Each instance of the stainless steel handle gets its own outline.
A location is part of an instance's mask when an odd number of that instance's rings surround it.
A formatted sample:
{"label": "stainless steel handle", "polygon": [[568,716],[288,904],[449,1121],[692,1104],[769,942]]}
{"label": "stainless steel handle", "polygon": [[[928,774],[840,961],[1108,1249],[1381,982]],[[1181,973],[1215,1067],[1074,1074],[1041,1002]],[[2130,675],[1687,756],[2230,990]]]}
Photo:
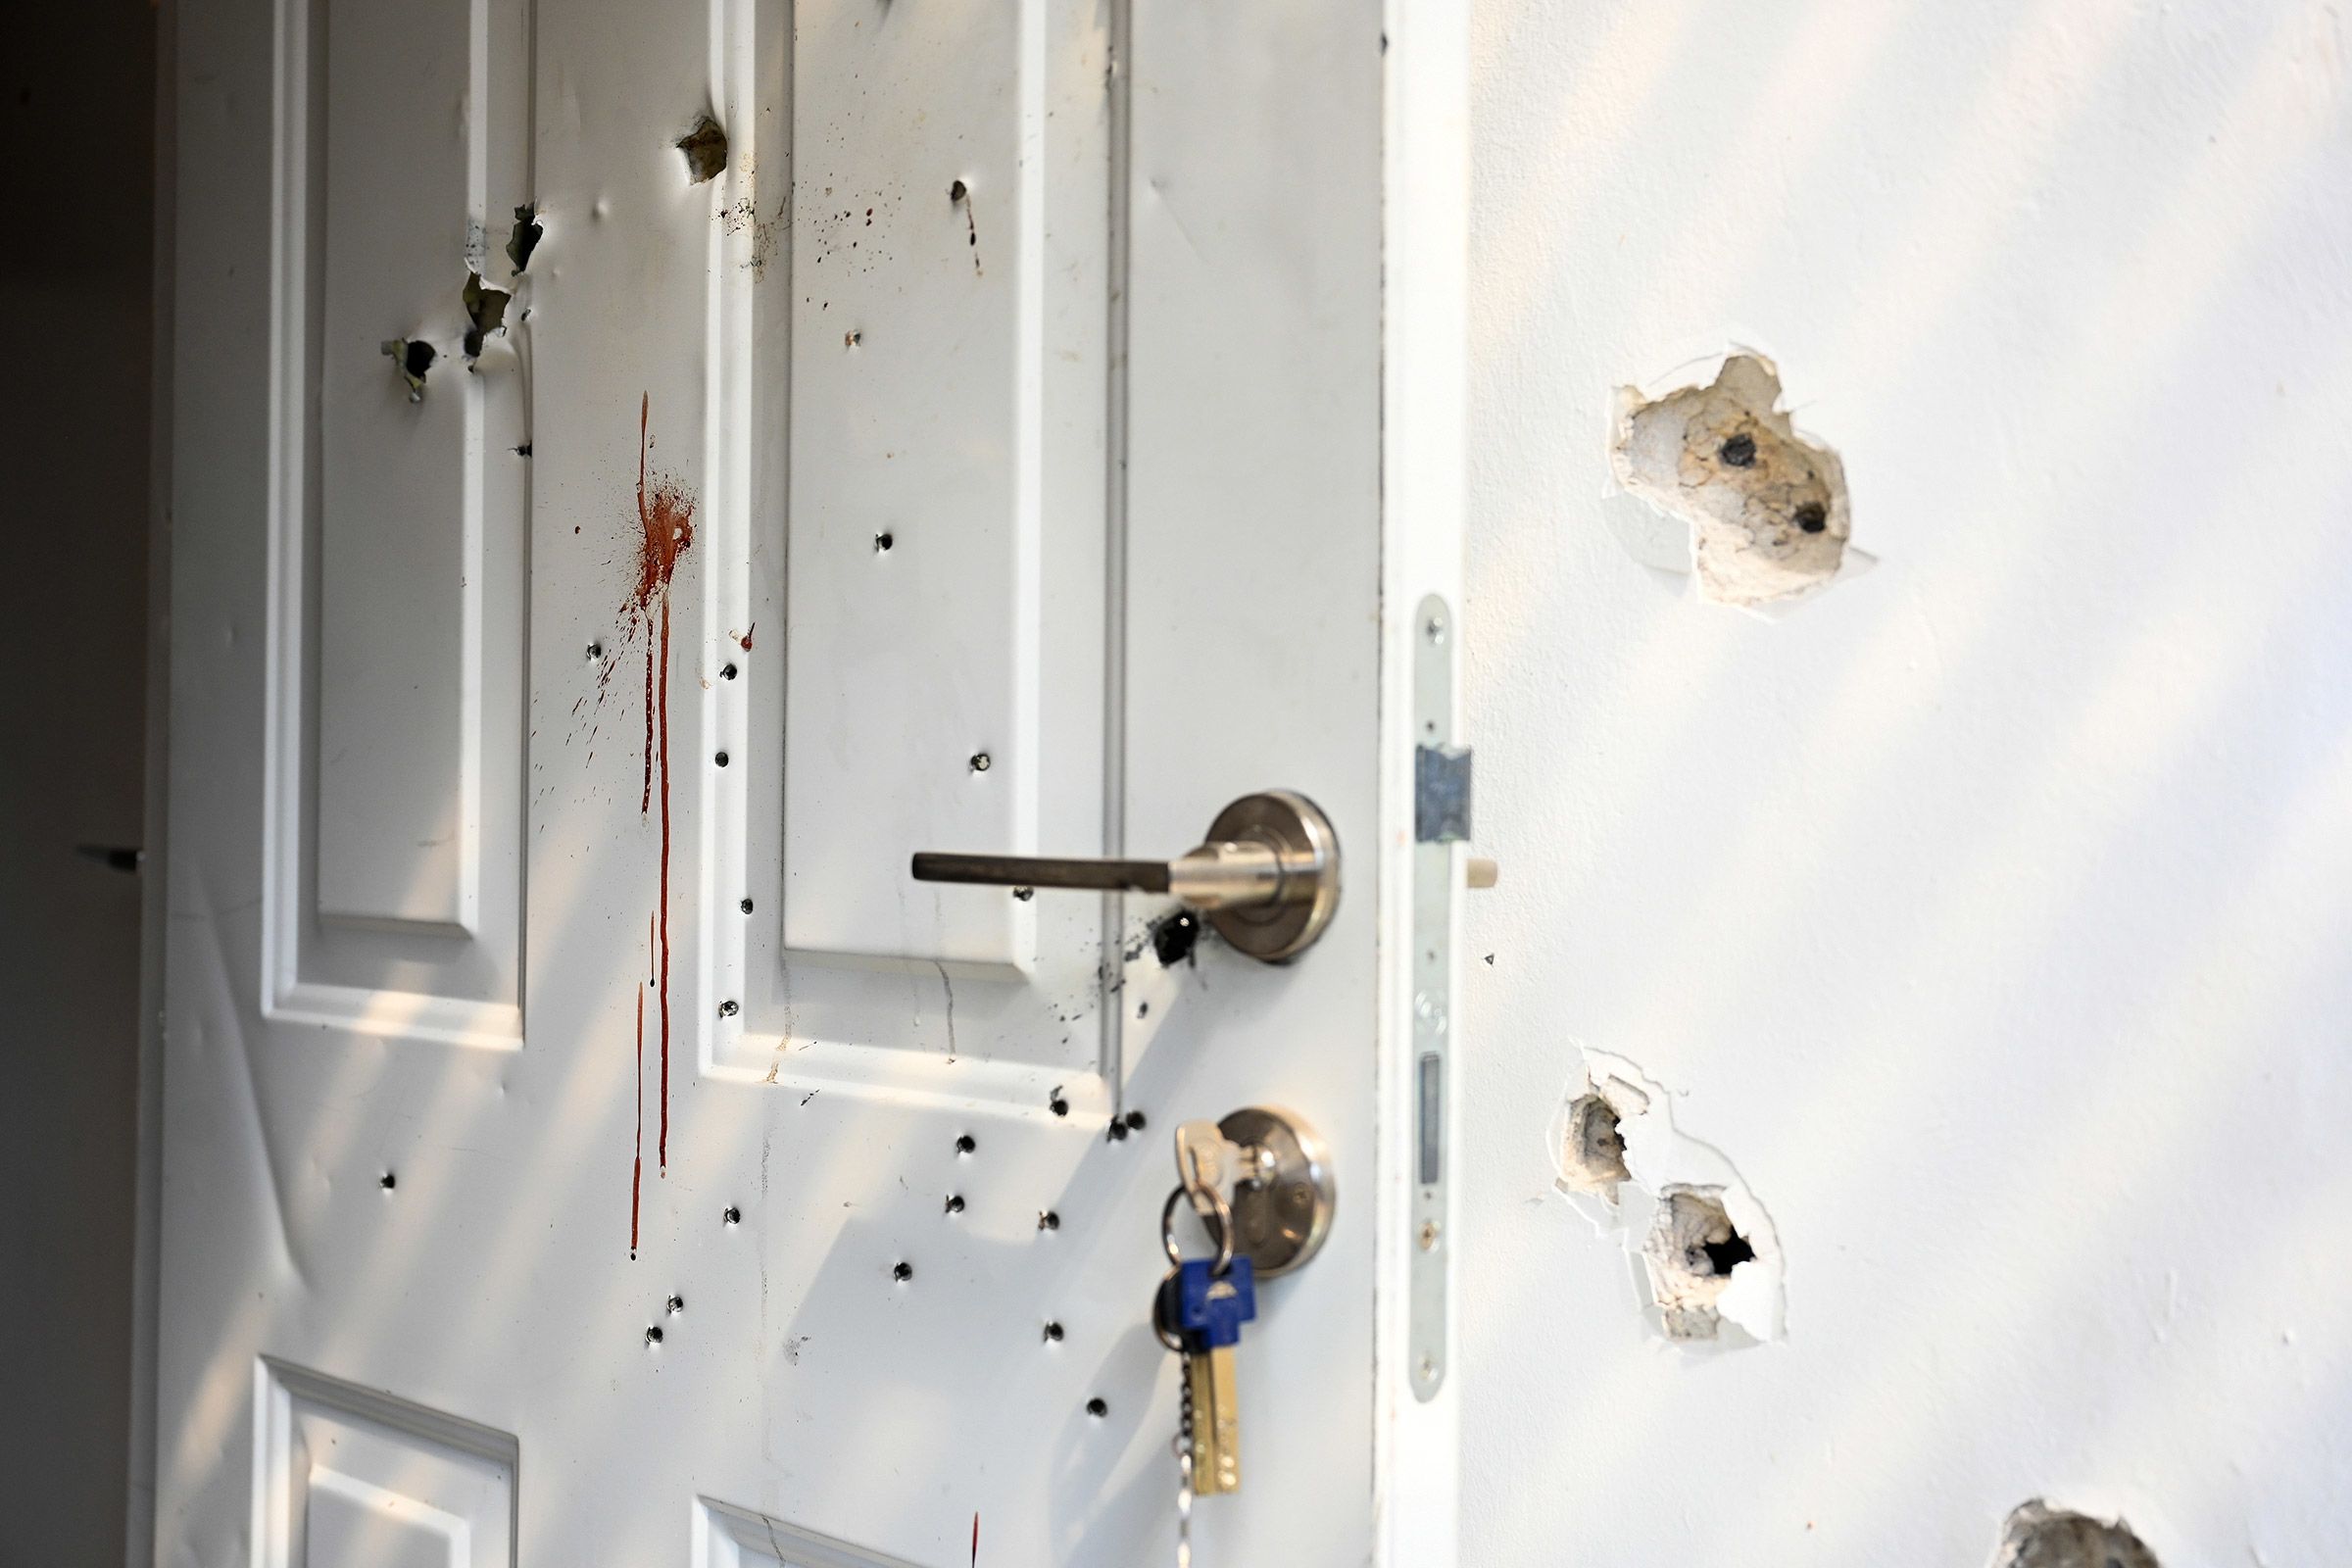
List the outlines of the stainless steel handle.
{"label": "stainless steel handle", "polygon": [[1310,801],[1290,791],[1266,791],[1237,800],[1220,812],[1201,845],[1170,860],[1059,858],[921,852],[911,858],[913,879],[931,882],[1170,895],[1208,915],[1211,926],[1235,948],[1267,961],[1283,961],[1305,950],[1327,925],[1339,895],[1339,846],[1328,820]]}

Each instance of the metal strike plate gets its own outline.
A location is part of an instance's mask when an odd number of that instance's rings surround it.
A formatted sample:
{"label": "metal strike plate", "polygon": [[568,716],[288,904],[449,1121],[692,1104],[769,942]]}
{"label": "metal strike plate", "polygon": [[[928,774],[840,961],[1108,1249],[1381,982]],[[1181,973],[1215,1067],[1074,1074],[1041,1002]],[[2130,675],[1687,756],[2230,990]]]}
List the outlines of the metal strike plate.
{"label": "metal strike plate", "polygon": [[1416,744],[1416,830],[1412,881],[1413,974],[1411,1089],[1414,1119],[1408,1247],[1410,1261],[1408,1347],[1410,1380],[1419,1400],[1435,1396],[1446,1375],[1449,1225],[1447,1122],[1452,911],[1457,885],[1492,885],[1492,861],[1457,870],[1455,845],[1470,834],[1470,753],[1453,747],[1452,662],[1453,622],[1444,598],[1431,594],[1417,610],[1414,683],[1414,732]]}

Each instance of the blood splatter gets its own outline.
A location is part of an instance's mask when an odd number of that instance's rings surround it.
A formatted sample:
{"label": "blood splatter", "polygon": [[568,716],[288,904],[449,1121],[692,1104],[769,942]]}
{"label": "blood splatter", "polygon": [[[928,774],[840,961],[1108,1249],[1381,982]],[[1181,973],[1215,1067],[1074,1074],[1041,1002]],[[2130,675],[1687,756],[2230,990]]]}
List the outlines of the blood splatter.
{"label": "blood splatter", "polygon": [[636,1115],[631,1193],[630,1255],[633,1260],[638,1252],[641,1191],[644,1062],[644,1003],[645,981],[639,979],[636,992]]}
{"label": "blood splatter", "polygon": [[980,1516],[976,1510],[973,1519],[971,1541],[971,1564],[976,1568],[979,1538],[979,1530]]}
{"label": "blood splatter", "polygon": [[738,639],[741,648],[746,652],[752,651],[754,644],[754,634],[756,630],[756,622],[752,627],[744,632]]}
{"label": "blood splatter", "polygon": [[[682,558],[693,542],[695,499],[678,481],[650,473],[650,396],[641,395],[639,469],[635,493],[637,571],[620,614],[624,636],[643,634],[645,642],[645,745],[640,812],[651,815],[658,796],[660,818],[660,865],[656,906],[648,939],[655,950],[659,1054],[658,1170],[666,1174],[671,1029],[669,988],[670,956],[669,915],[672,840],[668,709],[671,628],[671,586]],[[632,1178],[632,1240],[634,1245],[642,1144],[642,986],[640,994],[638,1175]]]}

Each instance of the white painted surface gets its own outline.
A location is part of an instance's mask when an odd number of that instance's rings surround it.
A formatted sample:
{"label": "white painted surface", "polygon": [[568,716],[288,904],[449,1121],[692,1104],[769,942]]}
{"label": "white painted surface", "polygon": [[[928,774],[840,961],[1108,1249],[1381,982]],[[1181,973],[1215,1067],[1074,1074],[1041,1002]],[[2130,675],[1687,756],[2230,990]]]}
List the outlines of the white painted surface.
{"label": "white painted surface", "polygon": [[[1410,999],[1397,876],[1409,862],[1411,735],[1395,703],[1422,594],[1458,591],[1458,518],[1456,459],[1458,350],[1387,329],[1458,312],[1450,195],[1393,135],[1407,103],[1438,150],[1460,148],[1455,80],[1383,66],[1382,9],[1360,1],[1165,12],[1029,0],[1005,14],[734,0],[684,13],[602,0],[404,14],[413,93],[342,92],[344,0],[245,0],[187,17],[181,51],[168,1095],[164,1120],[157,1543],[164,1563],[321,1561],[895,1564],[993,1563],[1129,1564],[1172,1547],[1176,1366],[1148,1328],[1174,1124],[1256,1102],[1294,1106],[1330,1139],[1343,1210],[1313,1264],[1266,1288],[1245,1354],[1247,1487],[1198,1510],[1202,1561],[1417,1562],[1451,1533],[1450,1402],[1411,1399],[1393,1291],[1402,1272]],[[1178,853],[1230,797],[1272,784],[1309,793],[1340,832],[1347,892],[1317,948],[1279,969],[1203,943],[1198,968],[1125,956],[1158,907],[911,885],[912,850]],[[647,494],[692,497],[694,533],[664,608],[627,610]],[[465,266],[515,297],[474,370],[454,352]],[[668,808],[646,779],[648,642],[666,670]],[[729,129],[727,173],[693,185],[674,143],[708,109]],[[430,238],[415,262],[361,220],[378,179]],[[424,331],[442,351],[412,405],[377,343]],[[365,1462],[327,1478],[303,1458],[310,1428],[360,1431]],[[535,199],[548,232],[519,280],[502,256],[514,206]],[[1399,365],[1432,410],[1424,437],[1383,420]],[[1441,62],[1460,47],[1441,7],[1393,3]],[[393,833],[323,735],[364,741]],[[1400,243],[1383,220],[1404,190],[1428,198],[1422,234]],[[486,476],[446,485],[424,446]],[[512,1551],[486,1523],[512,1495]]]}
{"label": "white painted surface", "polygon": [[[1476,46],[1469,730],[1479,749],[1479,839],[1505,875],[1469,912],[1470,1094],[1463,1560],[1489,1568],[1551,1565],[1984,1563],[2010,1509],[2031,1496],[2127,1518],[2170,1565],[2352,1560],[2352,1327],[2340,1276],[2352,1209],[2352,136],[2338,11],[2323,4],[1642,5],[1483,0]],[[1610,394],[1741,343],[1778,361],[1798,424],[1842,454],[1857,543],[1881,563],[1776,626],[1694,602],[1629,562],[1604,520]],[[1586,1044],[1624,1055],[1678,1093],[1676,1126],[1722,1150],[1771,1215],[1788,1265],[1787,1343],[1694,1359],[1651,1337],[1623,1255],[1555,1195],[1544,1132]]]}

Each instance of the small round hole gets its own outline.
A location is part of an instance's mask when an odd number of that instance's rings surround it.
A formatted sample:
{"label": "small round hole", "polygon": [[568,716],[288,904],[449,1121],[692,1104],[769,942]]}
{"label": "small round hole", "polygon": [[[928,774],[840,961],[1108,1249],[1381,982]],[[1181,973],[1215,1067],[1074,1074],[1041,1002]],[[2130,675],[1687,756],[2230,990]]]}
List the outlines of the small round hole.
{"label": "small round hole", "polygon": [[719,673],[723,679],[732,680],[736,679],[739,673],[738,666],[731,662],[722,665]]}
{"label": "small round hole", "polygon": [[955,1146],[958,1153],[969,1154],[976,1151],[976,1141],[971,1134],[966,1133],[958,1136]]}
{"label": "small round hole", "polygon": [[1099,1396],[1088,1400],[1086,1406],[1087,1414],[1100,1420],[1107,1415],[1107,1402]]}
{"label": "small round hole", "polygon": [[856,348],[861,343],[862,335],[861,330],[853,329],[845,333],[845,347]]}
{"label": "small round hole", "polygon": [[1820,503],[1808,502],[1798,507],[1793,514],[1794,519],[1799,528],[1808,533],[1819,533],[1825,530],[1827,523],[1826,510]]}
{"label": "small round hole", "polygon": [[740,901],[739,907],[742,913],[748,915],[754,912],[755,905],[753,900],[748,897]]}
{"label": "small round hole", "polygon": [[895,1264],[892,1272],[894,1280],[903,1283],[910,1281],[913,1275],[913,1269],[910,1263],[903,1260]]}
{"label": "small round hole", "polygon": [[722,768],[729,765],[729,755],[723,751],[715,754],[713,760],[715,765]]}
{"label": "small round hole", "polygon": [[1043,1338],[1048,1343],[1061,1343],[1064,1338],[1064,1330],[1060,1322],[1049,1321],[1043,1327]]}
{"label": "small round hole", "polygon": [[1070,1106],[1066,1099],[1055,1097],[1050,1101],[1050,1108],[1056,1117],[1066,1117],[1069,1112]]}
{"label": "small round hole", "polygon": [[952,183],[949,191],[949,195],[952,202],[961,202],[966,198],[968,191],[966,184],[962,179],[958,178]]}
{"label": "small round hole", "polygon": [[895,537],[893,533],[886,530],[873,535],[873,547],[877,553],[886,553],[893,549],[895,542]]}
{"label": "small round hole", "polygon": [[586,649],[586,657],[589,662],[599,662],[604,658],[604,649],[601,642],[591,642]]}
{"label": "small round hole", "polygon": [[946,1198],[944,1211],[949,1214],[955,1214],[962,1212],[965,1207],[965,1200],[959,1195],[951,1195]]}
{"label": "small round hole", "polygon": [[658,1326],[649,1326],[645,1331],[645,1343],[649,1346],[659,1346],[664,1338],[662,1329]]}
{"label": "small round hole", "polygon": [[379,1179],[379,1186],[384,1190],[389,1191],[395,1189],[397,1181],[396,1175],[392,1172],[386,1170]]}
{"label": "small round hole", "polygon": [[673,1294],[667,1299],[665,1305],[667,1311],[673,1315],[681,1313],[685,1304],[682,1296]]}
{"label": "small round hole", "polygon": [[735,1226],[740,1224],[742,1217],[740,1207],[733,1205],[728,1205],[724,1210],[722,1216],[723,1223],[728,1226]]}
{"label": "small round hole", "polygon": [[1011,896],[1018,902],[1029,902],[1035,897],[1035,889],[1028,887],[1016,887],[1011,890]]}
{"label": "small round hole", "polygon": [[1123,1141],[1130,1136],[1130,1129],[1123,1120],[1113,1119],[1106,1128],[1106,1134],[1110,1141]]}
{"label": "small round hole", "polygon": [[735,1001],[731,999],[722,1001],[718,1009],[720,1016],[729,1017],[735,1016],[740,1010],[739,1004]]}
{"label": "small round hole", "polygon": [[1057,1231],[1060,1225],[1060,1218],[1055,1210],[1047,1210],[1040,1213],[1037,1227],[1042,1231]]}
{"label": "small round hole", "polygon": [[1757,454],[1756,444],[1752,436],[1744,431],[1734,435],[1721,444],[1718,455],[1721,461],[1728,466],[1740,468],[1747,468],[1754,466]]}
{"label": "small round hole", "polygon": [[993,760],[988,752],[977,752],[970,757],[968,764],[972,772],[987,772],[993,765]]}
{"label": "small round hole", "polygon": [[1124,1119],[1127,1126],[1134,1131],[1143,1131],[1148,1124],[1145,1112],[1140,1109],[1135,1109],[1127,1112]]}

